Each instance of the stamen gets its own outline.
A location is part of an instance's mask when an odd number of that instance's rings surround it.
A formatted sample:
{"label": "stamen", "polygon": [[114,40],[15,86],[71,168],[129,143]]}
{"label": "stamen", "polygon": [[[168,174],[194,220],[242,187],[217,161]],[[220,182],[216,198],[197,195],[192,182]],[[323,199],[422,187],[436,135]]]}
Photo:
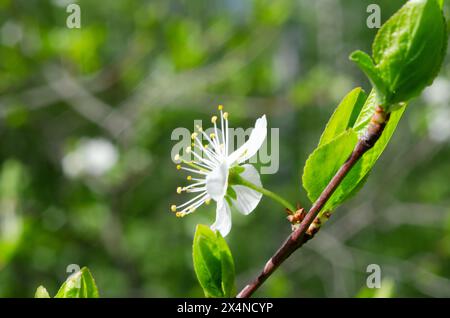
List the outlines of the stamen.
{"label": "stamen", "polygon": [[182,194],[181,193],[183,190],[183,188],[181,187],[177,187],[177,190],[176,190],[178,194]]}
{"label": "stamen", "polygon": [[211,139],[214,139],[216,137],[215,133],[211,133],[210,136]]}
{"label": "stamen", "polygon": [[209,205],[211,203],[211,199],[206,199],[205,202],[206,205]]}
{"label": "stamen", "polygon": [[218,117],[216,116],[212,116],[211,121],[214,125],[216,122]]}
{"label": "stamen", "polygon": [[227,121],[228,115],[225,121],[225,141],[224,141],[226,146],[225,149],[225,156],[228,156],[229,152],[229,140],[228,123],[228,119]]}
{"label": "stamen", "polygon": [[[222,139],[222,143],[225,143],[225,130],[224,119],[224,115],[222,111],[223,110],[220,110],[221,118],[221,131]],[[226,155],[223,149],[222,154]],[[226,120],[225,121],[226,123]]]}
{"label": "stamen", "polygon": [[176,215],[176,217],[181,218],[185,216],[187,214],[183,212],[177,212]]}
{"label": "stamen", "polygon": [[201,189],[206,189],[206,187],[200,188],[194,188],[198,186],[205,185],[206,183],[206,181],[204,180],[192,178],[192,180],[200,180],[202,181],[191,184],[190,185],[183,188],[182,187],[182,191],[185,191],[190,192],[186,190],[191,190],[193,188],[198,189],[196,190]]}
{"label": "stamen", "polygon": [[198,135],[199,134],[195,132],[191,134],[191,139],[195,139]]}
{"label": "stamen", "polygon": [[218,148],[216,143],[215,141],[217,140],[213,139],[215,140],[211,140],[211,138],[203,131],[201,131],[201,132],[208,142],[212,145],[216,152],[218,152]]}
{"label": "stamen", "polygon": [[[211,167],[208,165],[203,164],[199,162],[194,163],[193,161],[187,161],[182,159],[182,163],[186,164],[186,165],[191,167],[195,169],[197,169],[201,171],[207,172],[211,170]],[[197,154],[195,152],[191,152],[195,155]]]}
{"label": "stamen", "polygon": [[176,212],[177,208],[177,206],[175,205],[171,205],[171,210],[172,212]]}
{"label": "stamen", "polygon": [[192,180],[192,176],[188,175],[190,176],[187,176],[187,180],[190,181]]}
{"label": "stamen", "polygon": [[209,159],[213,162],[215,161],[215,162],[219,163],[219,161],[216,154],[211,151],[208,150],[208,145],[203,145],[199,139],[200,138],[196,138],[195,140],[198,144],[199,148],[200,146],[201,151],[205,152]]}
{"label": "stamen", "polygon": [[224,112],[223,114],[223,118],[226,120],[227,120],[229,115],[228,112]]}
{"label": "stamen", "polygon": [[198,202],[202,202],[207,198],[207,194],[206,191],[202,193],[201,193],[188,201],[176,207],[179,209],[183,208],[187,206],[191,206],[193,202],[200,201]]}
{"label": "stamen", "polygon": [[[219,156],[221,155],[220,150],[218,146],[219,142],[220,144],[219,138],[215,139],[214,138],[212,143],[210,140],[210,142],[213,146],[215,150]],[[217,126],[216,122],[212,123],[214,124],[214,128],[215,136],[216,136],[220,135],[218,133]]]}
{"label": "stamen", "polygon": [[185,191],[188,193],[193,193],[202,192],[206,191],[206,187],[201,187],[203,188],[192,188]]}
{"label": "stamen", "polygon": [[218,105],[218,109],[219,111],[223,110],[223,105]]}
{"label": "stamen", "polygon": [[215,165],[214,164],[214,163],[207,159],[202,157],[198,154],[196,152],[192,152],[192,154],[200,161],[196,163],[201,165],[203,162],[203,166],[205,166],[209,169],[212,170]]}
{"label": "stamen", "polygon": [[194,173],[195,173],[203,175],[207,175],[207,172],[200,170],[196,170],[184,167],[181,167],[180,165],[180,169]]}
{"label": "stamen", "polygon": [[202,205],[208,198],[208,196],[206,195],[196,202],[192,204],[180,212],[185,213],[185,215],[190,214],[196,211],[196,209]]}
{"label": "stamen", "polygon": [[182,166],[178,164],[176,167],[178,171],[179,170],[182,169]]}

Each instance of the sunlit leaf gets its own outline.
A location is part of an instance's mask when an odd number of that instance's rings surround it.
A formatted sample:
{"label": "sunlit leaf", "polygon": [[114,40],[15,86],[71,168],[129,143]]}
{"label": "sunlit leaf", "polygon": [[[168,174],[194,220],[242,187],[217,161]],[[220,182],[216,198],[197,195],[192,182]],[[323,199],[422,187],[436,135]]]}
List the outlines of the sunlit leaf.
{"label": "sunlit leaf", "polygon": [[344,132],[349,128],[353,127],[355,121],[358,117],[367,97],[364,91],[360,88],[356,88],[346,95],[337,108],[331,117],[320,139],[318,147],[330,142],[339,135]]}
{"label": "sunlit leaf", "polygon": [[373,55],[373,60],[366,54],[360,51],[353,53],[351,57],[366,74],[373,84],[381,103],[389,109],[391,105],[401,102],[405,102],[421,93],[424,88],[432,83],[439,71],[444,58],[447,46],[447,37],[446,24],[439,3],[435,0],[410,0],[386,22],[378,32],[372,47]]}
{"label": "sunlit leaf", "polygon": [[[311,154],[306,163],[303,175],[303,185],[311,202],[315,202],[330,181],[342,165],[348,158],[353,150],[357,142],[359,137],[363,136],[367,128],[370,118],[373,114],[377,105],[373,91],[367,99],[358,117],[355,121],[353,128],[348,130],[337,137],[327,144],[321,145]],[[394,132],[403,114],[405,108],[404,106],[392,111],[390,119],[382,135],[373,148],[368,151],[353,167],[334,192],[327,202],[321,212],[330,211],[334,209],[343,202],[354,195],[360,190],[367,179],[367,176],[386,147]]]}
{"label": "sunlit leaf", "polygon": [[63,283],[55,297],[56,298],[98,298],[99,296],[98,290],[93,277],[87,267],[83,267],[81,270],[73,274]]}
{"label": "sunlit leaf", "polygon": [[309,157],[305,165],[303,176],[302,178],[304,187],[307,192],[309,198],[313,203],[319,197],[323,190],[342,165],[347,160],[354,148],[358,140],[357,134],[352,130],[350,129],[340,135],[328,143],[317,148]]}
{"label": "sunlit leaf", "polygon": [[193,254],[194,268],[199,282],[204,292],[206,297],[231,297],[235,290],[235,270],[232,255],[226,242],[218,231],[214,232],[208,226],[202,225],[198,225],[195,233],[193,245]]}
{"label": "sunlit leaf", "polygon": [[43,286],[39,286],[36,291],[35,294],[35,298],[50,298],[50,297],[45,287]]}

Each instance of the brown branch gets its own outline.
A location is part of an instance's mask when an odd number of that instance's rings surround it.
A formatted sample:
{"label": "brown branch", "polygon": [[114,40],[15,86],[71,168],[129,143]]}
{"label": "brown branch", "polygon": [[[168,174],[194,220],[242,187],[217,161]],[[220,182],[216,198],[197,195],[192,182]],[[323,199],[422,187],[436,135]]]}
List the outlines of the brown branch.
{"label": "brown branch", "polygon": [[288,257],[305,243],[313,237],[318,228],[310,228],[319,213],[348,173],[365,153],[373,147],[381,135],[389,118],[389,114],[386,114],[381,107],[378,106],[369,124],[365,136],[359,140],[350,156],[330,181],[304,218],[297,229],[292,233],[273,256],[269,260],[260,274],[237,295],[238,298],[249,298],[264,282]]}

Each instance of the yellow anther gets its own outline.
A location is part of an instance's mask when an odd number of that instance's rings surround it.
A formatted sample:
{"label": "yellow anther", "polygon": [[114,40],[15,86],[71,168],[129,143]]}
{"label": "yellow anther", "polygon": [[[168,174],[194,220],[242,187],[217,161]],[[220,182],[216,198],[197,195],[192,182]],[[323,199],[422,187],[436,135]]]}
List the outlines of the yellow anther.
{"label": "yellow anther", "polygon": [[219,111],[223,110],[223,105],[218,105],[218,109]]}
{"label": "yellow anther", "polygon": [[208,205],[211,203],[211,199],[207,199],[206,201],[205,199],[205,204]]}
{"label": "yellow anther", "polygon": [[187,176],[187,180],[190,181],[192,180],[192,176]]}
{"label": "yellow anther", "polygon": [[200,132],[204,131],[203,130],[201,126],[197,125],[196,126],[197,130]]}
{"label": "yellow anther", "polygon": [[179,170],[181,169],[181,165],[177,165],[176,167],[178,171]]}
{"label": "yellow anther", "polygon": [[228,119],[229,114],[227,113],[229,112],[224,112],[223,117],[224,119]]}
{"label": "yellow anther", "polygon": [[213,116],[211,119],[211,121],[214,125],[215,124],[217,120],[217,116]]}
{"label": "yellow anther", "polygon": [[209,145],[207,144],[203,146],[205,147],[203,148],[208,149]]}
{"label": "yellow anther", "polygon": [[210,136],[211,139],[213,139],[217,136],[213,133],[211,133]]}
{"label": "yellow anther", "polygon": [[177,161],[181,160],[180,159],[180,155],[178,154],[177,154],[174,156],[174,160]]}
{"label": "yellow anther", "polygon": [[191,139],[194,139],[199,135],[195,132],[191,134]]}
{"label": "yellow anther", "polygon": [[171,205],[171,210],[172,212],[176,212],[177,208],[176,205]]}
{"label": "yellow anther", "polygon": [[181,218],[185,216],[185,213],[179,212],[177,212],[176,215],[176,217]]}
{"label": "yellow anther", "polygon": [[182,194],[181,193],[183,190],[183,188],[181,187],[177,187],[177,190],[176,190],[178,194]]}
{"label": "yellow anther", "polygon": [[188,154],[191,153],[192,149],[191,147],[187,147],[186,149],[186,153]]}

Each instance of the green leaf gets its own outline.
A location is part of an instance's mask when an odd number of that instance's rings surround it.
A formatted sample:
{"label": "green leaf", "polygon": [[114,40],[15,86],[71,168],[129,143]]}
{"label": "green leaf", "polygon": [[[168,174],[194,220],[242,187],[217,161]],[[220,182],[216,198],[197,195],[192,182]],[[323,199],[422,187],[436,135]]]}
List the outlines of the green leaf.
{"label": "green leaf", "polygon": [[315,202],[326,186],[342,165],[348,158],[352,152],[358,140],[357,135],[351,128],[328,143],[319,147],[311,154],[306,162],[302,179],[304,187],[311,202]]}
{"label": "green leaf", "polygon": [[[360,113],[353,126],[327,144],[321,145],[311,154],[306,163],[302,179],[303,185],[311,202],[315,202],[329,182],[341,166],[348,158],[353,150],[358,140],[365,132],[370,119],[374,112],[377,105],[374,91],[372,92],[367,99]],[[355,165],[337,188],[324,207],[319,217],[326,211],[331,211],[347,199],[355,195],[362,187],[366,181],[369,173],[386,147],[396,128],[399,121],[403,114],[405,107],[400,107],[391,113],[390,119],[382,135],[373,148],[366,153]]]}
{"label": "green leaf", "polygon": [[41,286],[38,287],[35,293],[35,298],[50,298],[50,297],[46,289],[46,288],[41,285]]}
{"label": "green leaf", "polygon": [[385,84],[376,67],[371,57],[366,53],[359,50],[354,52],[350,56],[350,60],[356,63],[361,70],[365,73],[377,93],[377,96],[381,104],[385,104],[385,97],[387,93],[387,89]]}
{"label": "green leaf", "polygon": [[218,231],[214,232],[207,225],[198,225],[195,233],[193,245],[193,256],[194,268],[199,282],[204,292],[206,297],[231,297],[235,290],[235,273],[234,264],[231,252],[226,242]]}
{"label": "green leaf", "polygon": [[83,267],[81,270],[73,274],[63,283],[55,297],[56,298],[98,298],[99,296],[98,290],[93,277],[87,267]]}
{"label": "green leaf", "polygon": [[391,117],[382,135],[373,148],[363,155],[363,156],[355,165],[342,181],[333,194],[322,211],[327,211],[335,209],[336,207],[347,199],[353,196],[362,186],[365,181],[367,176],[383,152],[391,138],[403,114],[405,107],[399,109],[392,112]]}
{"label": "green leaf", "polygon": [[337,108],[331,117],[323,133],[319,142],[319,147],[323,145],[332,141],[333,139],[353,126],[364,104],[367,97],[366,93],[360,88],[356,88],[346,95]]}
{"label": "green leaf", "polygon": [[419,94],[426,86],[430,85],[440,70],[445,54],[447,46],[447,39],[446,24],[440,6],[436,0],[414,0],[407,3],[382,26],[377,35],[373,44],[373,60],[383,81],[387,85],[386,104],[405,102]]}
{"label": "green leaf", "polygon": [[353,127],[360,137],[365,131],[374,113],[377,106],[377,101],[375,91],[372,91],[369,95],[362,109],[361,110],[359,115],[355,122]]}

